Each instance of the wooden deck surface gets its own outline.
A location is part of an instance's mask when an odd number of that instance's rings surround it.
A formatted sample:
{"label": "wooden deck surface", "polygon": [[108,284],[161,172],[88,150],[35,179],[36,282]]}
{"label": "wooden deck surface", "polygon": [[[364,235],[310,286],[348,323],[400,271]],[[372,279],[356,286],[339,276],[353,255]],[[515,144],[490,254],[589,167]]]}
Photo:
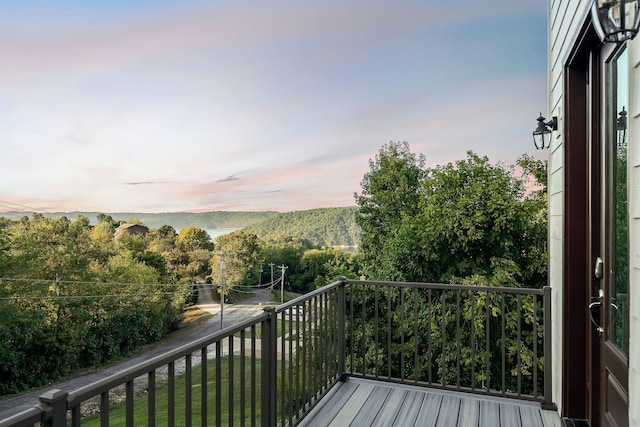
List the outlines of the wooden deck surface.
{"label": "wooden deck surface", "polygon": [[562,424],[557,412],[541,410],[539,404],[530,402],[443,391],[374,381],[350,378],[347,382],[337,384],[299,425],[304,426],[392,426],[445,427],[561,427]]}

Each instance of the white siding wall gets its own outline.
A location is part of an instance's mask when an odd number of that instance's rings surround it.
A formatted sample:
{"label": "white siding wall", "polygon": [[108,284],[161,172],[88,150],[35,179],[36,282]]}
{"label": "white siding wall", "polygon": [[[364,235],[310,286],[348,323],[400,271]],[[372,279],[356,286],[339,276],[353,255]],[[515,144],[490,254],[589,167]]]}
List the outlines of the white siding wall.
{"label": "white siding wall", "polygon": [[[563,178],[564,153],[563,138],[563,68],[569,53],[576,41],[577,35],[589,12],[592,2],[588,0],[549,0],[549,116],[559,116],[559,129],[549,151],[549,239],[550,261],[550,283],[552,287],[554,333],[553,338],[553,400],[560,405],[562,388],[562,353],[562,251],[564,235],[562,216],[564,183]],[[630,192],[629,196],[630,216],[630,256],[631,260],[630,279],[630,365],[629,380],[630,426],[640,427],[640,344],[640,35],[630,45],[630,71],[629,142]]]}
{"label": "white siding wall", "polygon": [[554,333],[552,338],[553,376],[553,400],[560,407],[562,399],[562,324],[563,320],[562,305],[563,300],[562,289],[562,258],[564,233],[563,226],[563,195],[564,187],[563,172],[564,160],[563,129],[564,123],[563,100],[564,65],[572,48],[576,42],[577,35],[589,12],[590,2],[578,0],[550,0],[549,29],[549,117],[557,116],[559,121],[558,132],[554,133],[555,138],[552,142],[549,152],[549,235],[550,267],[549,278],[552,289],[552,320],[554,327]]}

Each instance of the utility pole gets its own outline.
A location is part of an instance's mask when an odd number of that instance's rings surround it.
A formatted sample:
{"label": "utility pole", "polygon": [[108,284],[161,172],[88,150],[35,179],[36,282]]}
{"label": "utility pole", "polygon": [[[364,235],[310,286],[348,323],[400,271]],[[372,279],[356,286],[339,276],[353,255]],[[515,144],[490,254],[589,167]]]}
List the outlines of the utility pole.
{"label": "utility pole", "polygon": [[283,289],[284,289],[285,270],[289,268],[283,264],[278,268],[281,268],[282,273],[281,278],[281,304],[285,303],[284,302],[284,293]]}
{"label": "utility pole", "polygon": [[224,310],[225,290],[224,276],[225,264],[225,257],[235,255],[231,252],[227,253],[223,248],[221,251],[213,254],[215,256],[220,256],[221,260],[220,265],[220,298],[221,304],[220,319],[220,327],[221,331],[224,328],[223,323]]}
{"label": "utility pole", "polygon": [[261,285],[261,281],[263,270],[262,265],[261,263],[259,270],[259,280],[258,287],[262,286]]}
{"label": "utility pole", "polygon": [[275,264],[272,261],[269,265],[271,269],[271,274],[270,291],[272,291],[274,287],[274,276],[273,278],[274,271],[273,269]]}

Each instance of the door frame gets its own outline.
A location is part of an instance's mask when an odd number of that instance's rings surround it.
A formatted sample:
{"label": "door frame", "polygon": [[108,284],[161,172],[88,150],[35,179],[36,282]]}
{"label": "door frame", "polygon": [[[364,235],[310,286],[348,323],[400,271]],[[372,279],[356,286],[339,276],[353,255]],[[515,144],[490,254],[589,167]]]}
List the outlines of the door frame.
{"label": "door frame", "polygon": [[600,355],[598,334],[592,326],[588,307],[601,286],[592,273],[595,257],[600,251],[600,235],[592,231],[600,228],[600,181],[592,178],[600,176],[601,169],[600,144],[591,142],[601,140],[600,117],[600,99],[599,50],[601,42],[591,22],[588,18],[566,63],[564,71],[564,106],[565,112],[564,164],[563,261],[562,292],[563,296],[562,353],[562,415],[568,418],[588,420],[591,425],[597,425],[600,415]]}
{"label": "door frame", "polygon": [[[603,44],[588,17],[565,64],[564,73],[564,166],[563,216],[562,307],[563,312],[562,331],[562,416],[574,419],[586,419],[591,426],[609,425],[609,394],[622,390],[628,394],[628,362],[626,372],[620,364],[612,345],[607,341],[608,331],[609,308],[605,303],[608,299],[611,263],[610,226],[610,143],[607,136],[610,111],[610,106],[605,104],[609,90],[608,73],[610,60],[620,52],[619,47]],[[594,269],[597,257],[604,257],[604,275],[596,276]],[[594,302],[602,308],[591,313],[588,306]],[[618,400],[618,416],[624,411]],[[617,380],[611,382],[608,373]]]}

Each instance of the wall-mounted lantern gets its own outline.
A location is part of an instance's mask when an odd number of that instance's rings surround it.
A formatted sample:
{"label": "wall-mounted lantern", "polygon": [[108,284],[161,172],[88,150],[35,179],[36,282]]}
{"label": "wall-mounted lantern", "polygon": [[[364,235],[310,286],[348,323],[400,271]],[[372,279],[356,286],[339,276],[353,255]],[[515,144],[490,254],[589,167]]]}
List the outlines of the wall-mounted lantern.
{"label": "wall-mounted lantern", "polygon": [[639,8],[640,0],[595,0],[592,9],[592,14],[595,27],[602,41],[612,43],[617,43],[632,39],[637,35],[640,25],[640,13]]}
{"label": "wall-mounted lantern", "polygon": [[533,132],[533,138],[536,149],[541,149],[548,148],[550,144],[551,136],[551,132],[558,129],[557,117],[555,116],[547,122],[544,121],[546,120],[541,114],[537,119],[538,124],[536,128]]}

